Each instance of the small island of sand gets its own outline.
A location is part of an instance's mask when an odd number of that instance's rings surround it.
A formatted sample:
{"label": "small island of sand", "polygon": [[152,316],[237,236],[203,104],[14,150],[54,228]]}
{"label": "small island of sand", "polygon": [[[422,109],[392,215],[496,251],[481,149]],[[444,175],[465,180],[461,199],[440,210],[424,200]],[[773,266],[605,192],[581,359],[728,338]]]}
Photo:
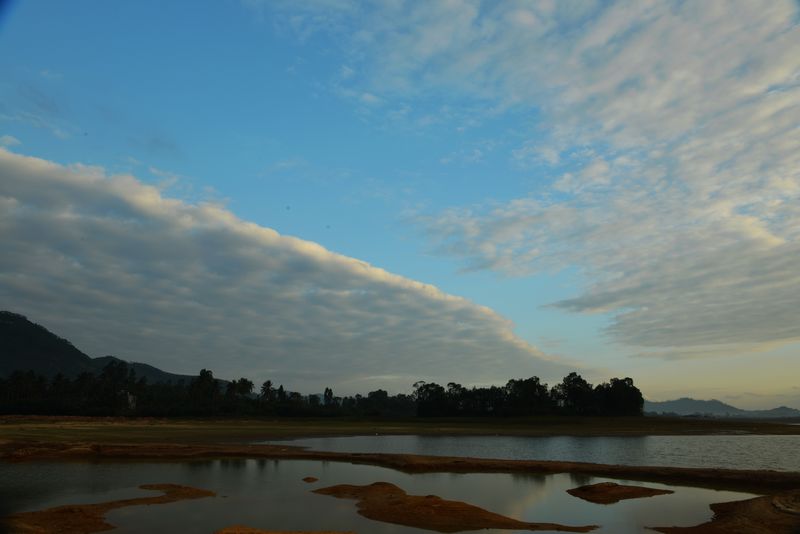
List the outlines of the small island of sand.
{"label": "small island of sand", "polygon": [[639,486],[622,485],[611,482],[604,482],[571,489],[566,491],[571,495],[596,504],[613,504],[623,500],[650,497],[674,493],[673,491],[650,488]]}
{"label": "small island of sand", "polygon": [[533,523],[520,521],[491,512],[463,502],[446,500],[434,495],[421,496],[409,495],[399,487],[386,482],[377,482],[366,486],[348,485],[340,485],[314,490],[314,493],[357,500],[358,513],[369,519],[441,532],[454,532],[485,529],[542,530],[572,532],[588,532],[598,527],[593,525],[585,526],[568,526],[550,523]]}
{"label": "small island of sand", "polygon": [[288,531],[266,530],[240,525],[234,525],[217,531],[213,534],[356,534],[351,531]]}
{"label": "small island of sand", "polygon": [[110,530],[116,528],[105,520],[105,514],[114,509],[130,506],[158,504],[164,504],[182,500],[212,497],[217,494],[207,490],[173,484],[148,484],[139,486],[139,489],[161,491],[162,495],[105,502],[92,504],[70,505],[60,506],[39,511],[16,513],[7,518],[6,527],[18,534],[36,534],[56,532],[65,532],[85,534]]}

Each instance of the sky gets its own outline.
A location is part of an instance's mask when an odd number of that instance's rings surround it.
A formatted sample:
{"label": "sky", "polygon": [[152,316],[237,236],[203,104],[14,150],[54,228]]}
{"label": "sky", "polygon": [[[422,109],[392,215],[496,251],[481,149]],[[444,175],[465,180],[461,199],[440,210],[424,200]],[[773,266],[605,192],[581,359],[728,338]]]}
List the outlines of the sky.
{"label": "sky", "polygon": [[0,1],[0,308],[25,314],[94,357],[109,354],[189,375],[209,367],[218,377],[269,380],[309,394],[331,386],[337,395],[383,389],[407,394],[417,380],[485,385],[536,375],[552,385],[573,370],[594,383],[630,375],[647,399],[716,398],[744,408],[800,407],[800,5],[796,0],[680,2],[504,1],[207,0],[191,2]]}

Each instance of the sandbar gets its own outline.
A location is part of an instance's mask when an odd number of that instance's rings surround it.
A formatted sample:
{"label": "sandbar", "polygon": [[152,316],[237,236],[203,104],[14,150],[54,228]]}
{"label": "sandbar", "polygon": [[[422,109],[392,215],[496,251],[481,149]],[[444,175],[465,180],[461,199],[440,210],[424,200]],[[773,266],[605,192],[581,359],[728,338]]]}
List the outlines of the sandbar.
{"label": "sandbar", "polygon": [[596,504],[613,504],[623,500],[639,498],[643,498],[675,493],[674,491],[637,486],[623,485],[611,482],[604,482],[595,484],[583,486],[566,491],[571,495]]}
{"label": "sandbar", "polygon": [[114,509],[129,506],[164,504],[182,500],[203,498],[215,496],[215,493],[207,490],[173,484],[147,484],[138,486],[142,489],[160,491],[161,495],[90,504],[68,505],[51,508],[39,511],[17,513],[7,517],[5,526],[13,532],[21,534],[37,534],[63,532],[86,534],[111,530],[115,527],[105,520],[105,514]]}
{"label": "sandbar", "polygon": [[486,529],[541,530],[571,532],[590,532],[598,527],[594,525],[582,526],[569,526],[551,523],[538,523],[521,521],[494,513],[473,505],[459,501],[446,500],[434,495],[420,496],[408,494],[396,485],[385,482],[378,482],[368,485],[338,485],[314,490],[314,493],[357,500],[358,514],[373,520],[447,533]]}
{"label": "sandbar", "polygon": [[800,501],[800,490],[795,490],[772,496],[762,496],[742,501],[718,503],[709,506],[715,514],[711,521],[693,527],[648,527],[654,530],[666,534],[720,534],[737,533],[760,534],[796,533],[800,532],[800,508],[795,508]]}
{"label": "sandbar", "polygon": [[356,534],[351,531],[288,531],[266,530],[240,525],[234,525],[217,531],[213,534]]}
{"label": "sandbar", "polygon": [[772,494],[782,491],[800,488],[800,472],[787,472],[767,470],[745,470],[651,466],[610,465],[581,462],[520,460],[376,453],[355,453],[316,451],[288,445],[238,444],[112,443],[12,442],[0,444],[0,461],[22,462],[28,461],[181,461],[238,458],[335,461],[384,467],[411,474],[440,472],[463,473],[516,473],[539,474],[571,473],[619,479],[655,482],[761,494]]}
{"label": "sandbar", "polygon": [[[800,490],[800,472],[785,472],[766,470],[746,470],[612,465],[577,462],[494,459],[370,453],[346,453],[315,451],[287,445],[232,444],[52,442],[0,440],[0,461],[17,462],[50,460],[55,461],[182,461],[239,458],[332,461],[379,466],[409,473],[451,472],[456,473],[510,473],[539,474],[570,473],[617,479],[699,487],[753,493],[768,496],[760,500],[715,504],[712,508],[733,524],[753,524],[754,532],[793,533],[799,532],[798,515],[773,504],[772,497],[781,497],[778,502],[792,503],[794,493],[784,493]],[[713,522],[695,527],[707,530],[663,530],[671,527],[661,527],[663,532],[721,532],[726,530],[709,525],[722,523]]]}

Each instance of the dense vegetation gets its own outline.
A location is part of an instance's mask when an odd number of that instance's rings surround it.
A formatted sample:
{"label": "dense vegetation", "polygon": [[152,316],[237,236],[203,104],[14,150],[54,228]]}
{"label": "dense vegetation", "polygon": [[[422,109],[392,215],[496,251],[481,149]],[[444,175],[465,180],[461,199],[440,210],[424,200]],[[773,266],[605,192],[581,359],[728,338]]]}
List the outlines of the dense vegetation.
{"label": "dense vegetation", "polygon": [[16,371],[6,378],[0,378],[0,414],[167,416],[325,416],[426,417],[441,416],[502,417],[558,414],[581,415],[642,415],[643,397],[630,378],[616,379],[594,386],[573,372],[551,388],[535,377],[513,380],[501,387],[467,388],[452,382],[445,387],[435,383],[417,382],[411,395],[400,394],[392,396],[380,389],[364,395],[337,397],[329,387],[320,395],[302,395],[266,381],[255,392],[254,383],[246,378],[228,382],[215,379],[211,371],[204,369],[193,380],[151,383],[144,377],[138,377],[134,369],[121,360],[113,360],[98,374],[85,372],[72,379],[59,374],[51,379],[31,371]]}
{"label": "dense vegetation", "polygon": [[380,417],[441,416],[502,417],[559,414],[586,415],[642,415],[643,397],[630,378],[614,379],[595,387],[573,372],[551,389],[536,377],[509,381],[504,387],[467,388],[452,382],[445,387],[435,383],[417,382],[411,395],[400,394],[392,396],[380,389],[364,395],[337,397],[329,387],[320,395],[302,395],[265,381],[256,392],[253,381],[245,378],[229,382],[215,379],[211,371],[204,369],[195,377],[172,374],[142,363],[129,362],[110,356],[92,359],[69,342],[23,316],[9,311],[0,311],[0,341],[4,350],[0,362],[0,414],[161,416],[369,416]]}

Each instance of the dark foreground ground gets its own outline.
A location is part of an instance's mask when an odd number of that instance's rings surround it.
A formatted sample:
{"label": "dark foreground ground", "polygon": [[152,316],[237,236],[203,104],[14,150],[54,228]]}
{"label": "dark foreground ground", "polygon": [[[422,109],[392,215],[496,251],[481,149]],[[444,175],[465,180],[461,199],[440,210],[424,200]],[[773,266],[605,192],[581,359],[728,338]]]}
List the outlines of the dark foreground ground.
{"label": "dark foreground ground", "polygon": [[648,417],[550,417],[511,419],[489,419],[441,418],[392,420],[335,418],[323,419],[178,419],[0,416],[0,441],[42,441],[46,442],[145,443],[160,442],[183,443],[222,443],[302,437],[383,434],[551,436],[616,436],[738,434],[800,435],[800,426],[780,422],[719,419]]}
{"label": "dark foreground ground", "polygon": [[[604,436],[734,434],[800,434],[800,427],[774,422],[655,418],[553,418],[502,420],[441,419],[388,421],[335,419],[251,420],[177,420],[41,417],[2,417],[0,421],[0,461],[20,462],[39,461],[180,461],[217,458],[257,458],[323,460],[376,465],[411,473],[438,472],[575,473],[614,478],[752,492],[764,495],[747,501],[712,505],[716,517],[709,523],[686,529],[658,528],[660,532],[705,534],[719,532],[800,533],[800,473],[594,464],[573,462],[524,461],[386,454],[360,454],[311,451],[285,445],[251,445],[251,441],[322,435],[411,434],[437,435]],[[74,518],[85,514],[84,528],[78,527],[73,532],[94,532],[106,528],[102,517],[105,510],[134,503],[117,502],[58,508],[9,517],[13,530],[19,532],[51,532],[48,526],[64,526],[63,514]],[[168,503],[175,498],[170,491],[190,492],[189,499],[203,490],[164,484],[166,495],[154,499]],[[394,513],[396,507],[370,501],[377,515]],[[406,504],[417,506],[420,498],[405,495]],[[393,504],[400,494],[395,491],[388,495]],[[430,508],[430,496],[419,501]],[[430,521],[443,519],[434,513]],[[243,528],[235,532],[257,532]]]}

